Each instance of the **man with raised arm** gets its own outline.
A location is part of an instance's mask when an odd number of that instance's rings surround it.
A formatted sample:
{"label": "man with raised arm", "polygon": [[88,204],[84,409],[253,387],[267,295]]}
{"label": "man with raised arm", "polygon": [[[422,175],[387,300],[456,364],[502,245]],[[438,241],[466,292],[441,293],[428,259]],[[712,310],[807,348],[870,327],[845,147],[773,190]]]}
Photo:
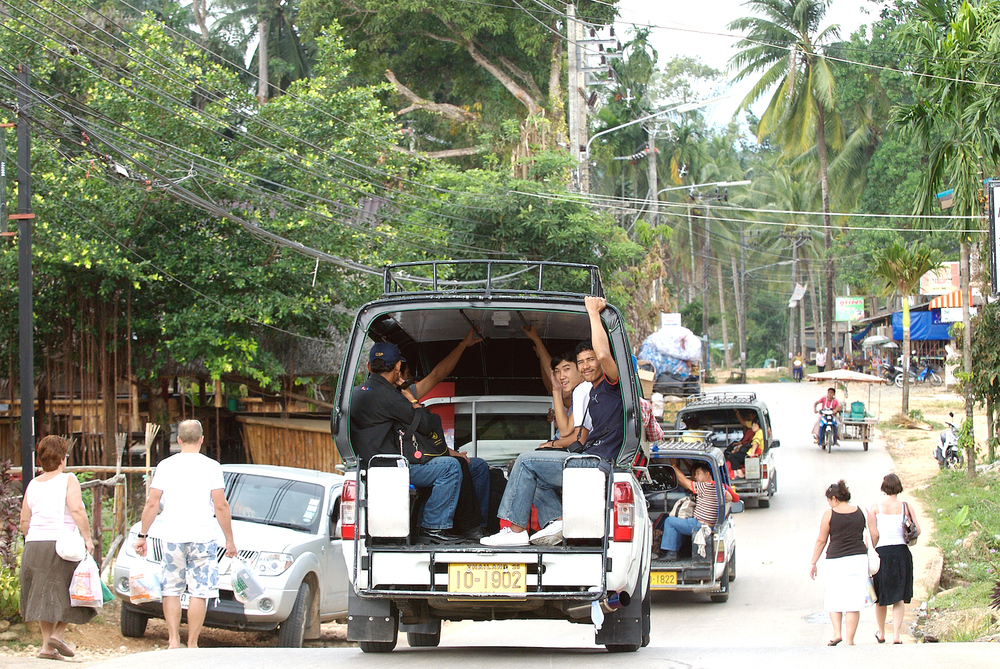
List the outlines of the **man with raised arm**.
{"label": "man with raised arm", "polygon": [[585,302],[590,323],[591,339],[577,346],[577,365],[585,380],[592,384],[585,412],[590,417],[592,428],[588,430],[583,424],[576,426],[572,434],[560,440],[575,439],[564,451],[560,442],[545,442],[538,450],[521,454],[514,463],[498,513],[499,519],[511,523],[496,534],[482,539],[481,543],[488,546],[521,546],[529,544],[527,531],[532,505],[537,508],[541,530],[530,537],[530,542],[537,545],[556,545],[562,542],[562,509],[559,491],[562,485],[563,464],[573,451],[600,457],[610,468],[619,456],[624,442],[624,408],[620,391],[618,366],[611,354],[610,343],[600,314],[606,305],[605,298],[587,296]]}

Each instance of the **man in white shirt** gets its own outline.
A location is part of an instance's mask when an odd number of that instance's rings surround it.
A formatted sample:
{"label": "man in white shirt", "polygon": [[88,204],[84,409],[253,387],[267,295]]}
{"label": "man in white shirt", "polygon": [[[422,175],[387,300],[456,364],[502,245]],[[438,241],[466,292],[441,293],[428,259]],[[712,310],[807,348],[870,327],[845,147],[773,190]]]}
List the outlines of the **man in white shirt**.
{"label": "man in white shirt", "polygon": [[196,648],[199,634],[205,618],[208,599],[218,597],[217,539],[220,527],[226,542],[225,555],[233,558],[237,552],[232,534],[230,509],[224,494],[224,480],[220,463],[199,453],[205,437],[201,423],[195,419],[179,423],[177,439],[181,452],[160,462],[156,469],[142,515],[142,525],[134,550],[143,557],[147,552],[147,533],[159,514],[155,536],[163,542],[164,580],[162,606],[168,630],[168,648],[180,648],[181,594],[187,590],[190,595],[188,610],[188,648]]}
{"label": "man in white shirt", "polygon": [[827,360],[827,349],[824,348],[817,351],[816,356],[816,364],[819,372],[824,372],[826,368]]}

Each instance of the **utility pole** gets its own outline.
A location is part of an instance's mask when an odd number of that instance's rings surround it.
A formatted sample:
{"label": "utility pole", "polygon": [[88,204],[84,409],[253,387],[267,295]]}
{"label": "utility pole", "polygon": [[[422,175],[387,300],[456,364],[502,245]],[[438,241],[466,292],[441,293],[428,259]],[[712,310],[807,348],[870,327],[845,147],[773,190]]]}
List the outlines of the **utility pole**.
{"label": "utility pole", "polygon": [[31,213],[30,130],[28,119],[29,100],[27,90],[30,81],[28,66],[19,64],[16,69],[17,75],[17,160],[18,212],[8,218],[18,221],[18,235],[19,261],[18,265],[19,317],[19,347],[22,484],[25,488],[34,476],[34,393],[32,263],[32,221],[35,215]]}
{"label": "utility pole", "polygon": [[650,225],[655,228],[658,224],[658,188],[657,155],[655,147],[656,133],[656,128],[652,124],[647,131],[648,141],[647,170],[647,176],[649,191],[651,197],[650,208]]}
{"label": "utility pole", "polygon": [[740,343],[741,370],[744,380],[746,379],[747,351],[746,324],[746,317],[747,303],[746,296],[747,292],[746,287],[745,238],[744,222],[740,220],[740,275],[739,288],[737,292],[737,300],[739,300],[742,308],[738,311],[738,324]]}
{"label": "utility pole", "polygon": [[577,92],[580,58],[577,28],[578,24],[575,18],[575,6],[571,3],[566,3],[567,59],[568,68],[567,95],[568,143],[571,157],[574,165],[571,188],[576,192],[586,192],[582,181],[583,165],[583,156],[581,152],[579,121],[579,110],[582,100]]}

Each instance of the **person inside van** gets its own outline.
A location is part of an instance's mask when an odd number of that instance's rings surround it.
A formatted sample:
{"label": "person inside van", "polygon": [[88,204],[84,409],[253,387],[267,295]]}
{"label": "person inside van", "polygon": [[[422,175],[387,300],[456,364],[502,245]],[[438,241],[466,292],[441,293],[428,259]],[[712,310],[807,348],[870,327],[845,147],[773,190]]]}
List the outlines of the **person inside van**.
{"label": "person inside van", "polygon": [[749,419],[749,428],[750,438],[748,443],[736,442],[733,448],[727,449],[726,460],[733,472],[734,478],[745,478],[745,460],[749,457],[759,457],[764,451],[764,433],[756,416]]}
{"label": "person inside van", "polygon": [[574,427],[574,433],[543,444],[539,449],[519,455],[511,471],[498,514],[499,518],[511,524],[493,535],[482,539],[481,544],[489,546],[521,546],[530,544],[527,530],[532,506],[537,507],[540,530],[530,537],[530,543],[538,545],[556,545],[562,542],[562,510],[560,494],[564,463],[571,453],[560,449],[563,441],[572,439],[569,450],[598,456],[609,466],[619,459],[624,443],[624,408],[619,387],[619,370],[611,352],[610,342],[600,314],[606,305],[605,298],[588,296],[585,303],[590,322],[591,339],[577,346],[576,362],[582,377],[593,385],[586,399],[586,411],[592,421],[592,430],[582,424]]}
{"label": "person inside van", "polygon": [[575,352],[568,352],[552,357],[532,325],[521,328],[534,344],[534,349],[542,365],[543,381],[553,398],[553,408],[550,413],[556,428],[556,441],[559,448],[565,448],[571,445],[576,438],[564,442],[564,437],[575,434],[573,427],[583,425],[588,431],[592,426],[585,409],[592,384],[584,379],[577,366]]}
{"label": "person inside van", "polygon": [[[685,476],[676,465],[672,464],[679,485],[695,494],[695,509],[693,518],[681,518],[674,516],[669,516],[664,519],[663,533],[658,557],[670,561],[677,561],[684,536],[692,536],[707,527],[709,533],[718,520],[718,499],[716,486],[709,463],[695,462],[692,466],[692,479]],[[734,501],[727,485],[724,493],[727,501]]]}
{"label": "person inside van", "polygon": [[[361,466],[366,468],[375,454],[401,454],[401,438],[413,427],[414,431],[427,436],[434,430],[431,413],[420,404],[408,388],[399,388],[403,359],[397,346],[390,342],[377,342],[370,349],[367,379],[352,390],[350,409],[350,441]],[[486,462],[449,449],[448,455],[434,458],[425,464],[409,464],[410,483],[419,488],[431,488],[431,493],[424,507],[417,538],[417,543],[430,544],[452,543],[463,539],[474,540],[483,535],[479,527],[464,531],[460,538],[452,532],[462,484],[463,468],[458,459],[465,460],[469,467],[478,499],[489,498],[489,469]],[[479,480],[485,480],[485,490],[480,491]],[[487,515],[479,510],[483,520]]]}

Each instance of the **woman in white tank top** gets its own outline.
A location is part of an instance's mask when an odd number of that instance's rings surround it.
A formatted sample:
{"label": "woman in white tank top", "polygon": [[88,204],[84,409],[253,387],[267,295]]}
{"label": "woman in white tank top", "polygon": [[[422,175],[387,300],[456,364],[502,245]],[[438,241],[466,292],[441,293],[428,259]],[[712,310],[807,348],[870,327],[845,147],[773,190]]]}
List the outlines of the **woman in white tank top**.
{"label": "woman in white tank top", "polygon": [[25,536],[20,576],[22,617],[27,621],[38,621],[43,639],[38,657],[42,659],[59,659],[75,655],[75,645],[64,639],[68,623],[80,624],[88,622],[96,613],[95,609],[87,607],[71,607],[68,589],[77,563],[65,561],[55,553],[55,541],[64,533],[77,530],[82,534],[88,552],[93,553],[89,522],[82,500],[80,486],[75,476],[64,472],[69,444],[60,437],[52,435],[42,439],[37,446],[37,459],[43,470],[42,474],[30,481],[25,491],[20,517],[20,530]]}
{"label": "woman in white tank top", "polygon": [[901,644],[901,632],[906,603],[910,603],[913,593],[913,572],[912,557],[903,537],[904,514],[908,511],[915,524],[917,519],[908,508],[897,497],[902,491],[902,485],[897,475],[889,474],[884,477],[881,488],[886,498],[871,507],[868,516],[869,531],[880,558],[880,567],[873,580],[876,597],[876,618],[878,629],[875,635],[878,643],[885,643],[885,626],[888,608],[892,606],[894,636],[893,643]]}

